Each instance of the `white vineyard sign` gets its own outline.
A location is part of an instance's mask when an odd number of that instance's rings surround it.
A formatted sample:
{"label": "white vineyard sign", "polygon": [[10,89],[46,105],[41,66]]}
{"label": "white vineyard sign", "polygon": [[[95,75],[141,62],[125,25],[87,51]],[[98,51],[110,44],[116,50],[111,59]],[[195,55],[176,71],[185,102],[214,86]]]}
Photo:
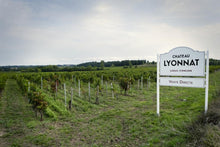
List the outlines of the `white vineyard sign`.
{"label": "white vineyard sign", "polygon": [[[186,47],[178,47],[171,50],[167,53],[162,54],[157,56],[157,113],[159,116],[160,112],[159,86],[168,86],[187,87],[206,88],[205,93],[205,113],[207,113],[208,107],[208,91],[209,69],[209,52],[205,53],[204,51],[194,51],[193,49]],[[206,62],[206,66],[205,65],[205,54],[207,57]],[[171,77],[173,76],[179,76],[177,77]],[[205,66],[206,70],[205,72]]]}

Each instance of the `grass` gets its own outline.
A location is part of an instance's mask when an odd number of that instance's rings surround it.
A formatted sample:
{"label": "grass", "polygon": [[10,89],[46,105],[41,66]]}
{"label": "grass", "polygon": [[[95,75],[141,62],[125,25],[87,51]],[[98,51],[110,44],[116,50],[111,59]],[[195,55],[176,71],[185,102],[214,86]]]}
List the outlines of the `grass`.
{"label": "grass", "polygon": [[41,123],[35,119],[34,114],[29,104],[27,99],[21,95],[21,92],[15,80],[8,80],[6,84],[6,86],[1,98],[1,103],[0,107],[1,113],[0,117],[1,117],[0,127],[1,132],[0,141],[0,146],[30,146],[33,144],[37,145],[36,142],[32,141],[31,139],[27,139],[29,135],[30,136],[34,136],[35,134],[35,127],[39,125]]}
{"label": "grass", "polygon": [[[117,97],[111,98],[111,91],[108,91],[107,96],[105,90],[103,90],[103,95],[99,95],[100,105],[95,104],[95,92],[94,87],[91,91],[91,102],[89,102],[87,91],[87,84],[83,84],[84,93],[81,94],[81,97],[78,96],[78,88],[74,88],[73,107],[71,111],[65,108],[64,92],[61,88],[58,93],[58,96],[55,101],[48,91],[44,90],[43,92],[49,104],[48,114],[44,121],[40,123],[39,118],[35,118],[34,114],[27,102],[27,99],[23,97],[14,80],[8,80],[4,91],[3,92],[0,104],[1,113],[0,126],[4,133],[0,137],[0,145],[9,146],[143,146],[182,146],[193,145],[195,138],[191,138],[190,144],[188,141],[191,136],[189,129],[192,124],[196,122],[199,115],[204,112],[204,105],[205,93],[204,89],[196,88],[161,87],[161,116],[157,118],[156,111],[156,83],[151,83],[150,89],[147,89],[145,84],[144,90],[137,90],[137,84],[133,85],[132,90],[128,92],[128,95],[121,94],[119,89]],[[212,101],[218,95],[220,86],[220,71],[210,75],[210,81],[209,100]],[[219,135],[219,131],[217,126],[213,127],[210,124],[205,131],[205,135],[202,137],[206,145],[210,145],[218,139]],[[71,82],[66,81],[67,88],[74,87]],[[71,96],[69,91],[67,94],[67,103]],[[197,132],[197,134],[202,134],[202,132]],[[110,89],[110,84],[107,88]]]}
{"label": "grass", "polygon": [[[197,120],[192,123],[193,124],[188,127],[189,132],[191,135],[188,140],[189,140],[187,145],[190,146],[211,146],[216,147],[220,146],[220,139],[219,141],[220,135],[220,106],[219,108],[220,102],[220,90],[219,92],[220,85],[218,84],[213,84],[218,87],[216,89],[212,89],[212,92],[213,100],[209,106],[209,109],[206,115],[202,114],[201,114]],[[215,83],[219,83],[219,79],[214,82]],[[210,85],[211,87],[214,85]]]}

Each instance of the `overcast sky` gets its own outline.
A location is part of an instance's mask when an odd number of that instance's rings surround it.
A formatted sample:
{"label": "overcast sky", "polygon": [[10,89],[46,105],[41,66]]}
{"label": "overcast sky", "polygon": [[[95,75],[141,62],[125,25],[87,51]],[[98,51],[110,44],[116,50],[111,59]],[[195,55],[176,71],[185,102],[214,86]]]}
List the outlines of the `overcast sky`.
{"label": "overcast sky", "polygon": [[83,62],[104,60],[105,61],[132,59],[156,60],[156,55],[167,52],[171,49],[180,46],[186,46],[199,51],[205,51],[209,49],[211,58],[220,59],[220,0],[0,0],[0,65],[27,65],[70,64],[78,64]]}

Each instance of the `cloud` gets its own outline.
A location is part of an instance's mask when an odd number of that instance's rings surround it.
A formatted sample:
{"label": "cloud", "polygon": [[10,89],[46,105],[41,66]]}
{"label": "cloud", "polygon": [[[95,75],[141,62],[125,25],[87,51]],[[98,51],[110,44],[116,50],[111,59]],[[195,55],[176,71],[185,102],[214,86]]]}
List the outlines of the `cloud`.
{"label": "cloud", "polygon": [[119,60],[128,59],[139,59],[156,60],[156,54],[166,52],[171,49],[178,46],[188,46],[197,50],[203,50],[210,49],[210,55],[215,58],[219,58],[220,54],[218,49],[219,43],[220,26],[219,15],[219,9],[215,9],[220,5],[218,1],[207,2],[202,0],[198,6],[196,1],[181,1],[177,0],[155,1],[97,1],[62,1],[56,0],[52,2],[48,1],[15,1],[8,0],[4,1],[0,1],[0,53],[1,64],[74,64],[88,61],[101,60],[111,60],[115,59]]}

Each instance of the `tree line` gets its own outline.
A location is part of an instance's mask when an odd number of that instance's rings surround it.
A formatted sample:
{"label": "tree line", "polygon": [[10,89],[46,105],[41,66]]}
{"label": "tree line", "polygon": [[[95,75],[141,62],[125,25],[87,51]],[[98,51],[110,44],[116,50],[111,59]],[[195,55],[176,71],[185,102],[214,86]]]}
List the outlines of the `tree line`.
{"label": "tree line", "polygon": [[145,60],[129,60],[115,61],[111,61],[105,62],[103,60],[100,62],[88,62],[77,65],[79,67],[86,67],[90,66],[95,67],[101,67],[104,62],[104,65],[105,67],[109,67],[116,66],[116,67],[121,66],[128,66],[132,64],[133,65],[142,65],[148,63],[153,63]]}
{"label": "tree line", "polygon": [[32,66],[2,66],[0,67],[0,71],[12,71],[31,72],[49,72],[70,71],[68,72],[75,71],[92,71],[103,70],[105,66],[106,67],[111,67],[126,66],[130,67],[134,65],[134,66],[146,64],[146,63],[150,64],[154,64],[157,62],[151,62],[144,60],[128,60],[118,61],[114,61],[104,62],[103,60],[99,62],[88,62],[76,65],[50,65],[42,66],[44,65]]}

